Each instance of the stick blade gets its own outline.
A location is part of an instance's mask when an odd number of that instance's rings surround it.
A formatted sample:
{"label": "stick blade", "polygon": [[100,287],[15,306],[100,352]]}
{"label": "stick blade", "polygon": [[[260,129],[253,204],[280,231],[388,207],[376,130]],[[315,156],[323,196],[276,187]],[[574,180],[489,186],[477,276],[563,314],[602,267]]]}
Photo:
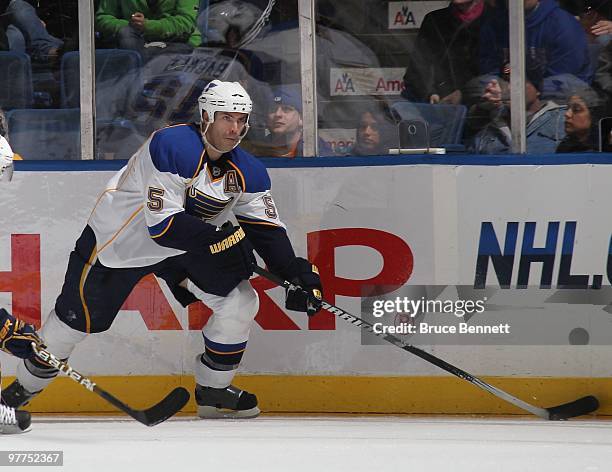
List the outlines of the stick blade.
{"label": "stick blade", "polygon": [[599,407],[599,402],[596,397],[589,395],[567,403],[545,409],[549,412],[549,420],[563,420],[588,414],[598,409]]}
{"label": "stick blade", "polygon": [[190,399],[190,394],[184,387],[177,387],[166,396],[165,398],[155,405],[145,410],[139,411],[133,410],[131,416],[141,423],[147,426],[154,426],[166,420],[171,417],[183,408]]}

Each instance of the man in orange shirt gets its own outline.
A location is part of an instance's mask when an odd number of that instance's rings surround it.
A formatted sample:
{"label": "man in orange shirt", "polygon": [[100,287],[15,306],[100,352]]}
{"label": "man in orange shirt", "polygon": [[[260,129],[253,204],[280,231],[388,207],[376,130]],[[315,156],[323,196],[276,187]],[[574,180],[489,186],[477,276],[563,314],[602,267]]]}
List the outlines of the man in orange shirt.
{"label": "man in orange shirt", "polygon": [[302,154],[302,131],[303,123],[301,113],[301,99],[297,86],[284,86],[277,89],[274,93],[274,99],[268,110],[267,119],[267,127],[270,133],[269,138],[269,143],[275,157],[288,157],[292,158]]}
{"label": "man in orange shirt", "polygon": [[[303,156],[303,128],[301,94],[300,85],[296,84],[278,86],[273,92],[273,100],[268,107],[266,119],[268,135],[263,143],[251,143],[252,151],[255,155],[263,157],[279,157],[294,158]],[[324,156],[334,155],[328,143],[319,138],[319,155]]]}

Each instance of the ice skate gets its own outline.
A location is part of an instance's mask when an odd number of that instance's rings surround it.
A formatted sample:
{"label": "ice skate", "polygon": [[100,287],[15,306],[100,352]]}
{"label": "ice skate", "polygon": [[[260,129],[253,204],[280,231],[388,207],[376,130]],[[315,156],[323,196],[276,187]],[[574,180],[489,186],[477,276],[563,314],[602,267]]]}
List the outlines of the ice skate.
{"label": "ice skate", "polygon": [[196,385],[195,394],[196,402],[198,406],[197,410],[199,418],[213,419],[217,418],[238,419],[245,419],[257,417],[261,412],[257,405],[257,399],[255,395],[231,385],[225,388],[215,388]]}
{"label": "ice skate", "polygon": [[16,434],[29,431],[31,422],[31,416],[29,412],[21,410],[15,410],[14,408],[4,405],[0,405],[0,434]]}
{"label": "ice skate", "polygon": [[1,395],[2,404],[6,405],[12,408],[18,408],[27,405],[32,398],[40,392],[30,392],[21,385],[18,380],[14,380],[9,386],[2,390]]}

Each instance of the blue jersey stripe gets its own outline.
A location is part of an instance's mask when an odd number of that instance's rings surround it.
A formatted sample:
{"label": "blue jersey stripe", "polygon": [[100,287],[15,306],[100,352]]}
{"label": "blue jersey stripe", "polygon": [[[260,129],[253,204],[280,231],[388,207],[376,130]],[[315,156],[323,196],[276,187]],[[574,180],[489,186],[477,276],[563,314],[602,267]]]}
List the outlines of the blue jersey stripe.
{"label": "blue jersey stripe", "polygon": [[171,215],[165,219],[161,222],[153,226],[148,227],[149,235],[153,238],[159,237],[167,231],[171,225],[175,215]]}
{"label": "blue jersey stripe", "polygon": [[225,344],[219,343],[212,341],[205,336],[204,335],[204,339],[206,347],[216,352],[225,353],[229,353],[239,351],[246,349],[247,341],[241,343],[233,344]]}

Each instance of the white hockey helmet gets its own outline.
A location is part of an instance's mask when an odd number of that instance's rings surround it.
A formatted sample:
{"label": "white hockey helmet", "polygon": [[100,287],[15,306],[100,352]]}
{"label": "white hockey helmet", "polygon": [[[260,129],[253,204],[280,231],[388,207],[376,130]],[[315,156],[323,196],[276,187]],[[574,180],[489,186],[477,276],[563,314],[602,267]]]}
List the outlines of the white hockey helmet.
{"label": "white hockey helmet", "polygon": [[[200,119],[202,119],[204,110],[208,113],[209,123],[213,123],[215,119],[215,113],[219,111],[228,112],[234,112],[250,114],[252,110],[252,102],[250,96],[242,86],[237,82],[225,82],[215,79],[208,84],[203,90],[198,100]],[[248,115],[247,117],[247,125],[248,123]]]}
{"label": "white hockey helmet", "polygon": [[208,84],[202,92],[198,100],[200,119],[203,120],[203,112],[206,111],[208,115],[208,120],[205,127],[201,132],[204,142],[213,148],[215,151],[223,153],[224,151],[216,147],[207,139],[206,134],[210,125],[215,122],[215,116],[216,112],[244,113],[247,115],[245,125],[237,141],[234,145],[232,149],[238,146],[249,130],[249,117],[252,110],[252,102],[246,90],[237,82],[225,82],[215,79]]}

